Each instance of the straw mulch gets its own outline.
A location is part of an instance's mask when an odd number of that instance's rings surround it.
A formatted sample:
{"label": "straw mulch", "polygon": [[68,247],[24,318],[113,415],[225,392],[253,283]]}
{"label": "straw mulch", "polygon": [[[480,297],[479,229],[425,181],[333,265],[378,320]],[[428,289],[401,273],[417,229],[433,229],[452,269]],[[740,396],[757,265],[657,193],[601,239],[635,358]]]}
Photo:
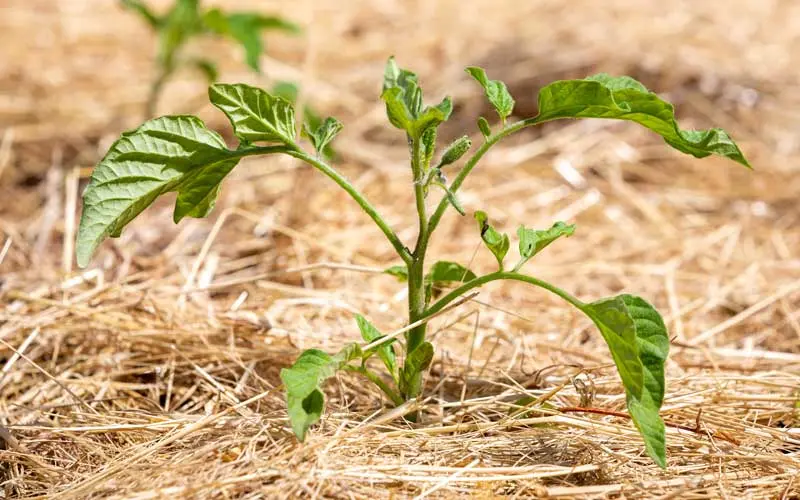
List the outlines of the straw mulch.
{"label": "straw mulch", "polygon": [[[536,89],[550,80],[601,71],[632,74],[675,102],[684,126],[724,126],[740,141],[756,168],[755,172],[718,159],[694,160],[668,150],[658,138],[631,125],[595,121],[559,123],[522,135],[497,148],[462,190],[467,211],[487,210],[500,227],[512,233],[519,222],[542,227],[560,218],[578,223],[576,236],[552,246],[527,269],[589,300],[626,290],[643,295],[662,309],[673,339],[663,416],[668,423],[668,470],[651,465],[625,412],[623,391],[601,339],[586,319],[542,291],[513,284],[487,286],[476,298],[432,322],[437,357],[428,378],[420,425],[397,420],[377,391],[348,374],[328,384],[328,414],[301,445],[288,428],[277,372],[308,346],[333,351],[358,337],[352,314],[360,311],[387,333],[405,326],[403,287],[379,271],[397,260],[370,221],[323,177],[288,160],[260,159],[244,162],[227,184],[213,217],[172,225],[169,199],[159,203],[99,252],[89,270],[72,265],[80,191],[92,166],[117,134],[139,123],[151,71],[152,36],[136,19],[101,0],[7,0],[0,9],[0,384],[2,498],[404,498],[408,497],[737,498],[800,498],[800,257],[798,44],[800,6],[790,1],[675,2],[612,0],[601,2],[436,1],[265,2],[241,0],[224,4],[287,12],[308,29],[304,38],[271,37],[262,78],[244,71],[239,50],[226,43],[207,43],[195,49],[224,58],[223,79],[267,84],[280,79],[302,80],[306,99],[347,126],[338,144],[344,172],[375,201],[405,241],[413,241],[415,218],[401,136],[386,127],[377,95],[383,61],[391,54],[418,72],[431,100],[449,92],[459,105],[445,136],[475,131],[475,117],[488,111],[476,86],[461,72],[469,63],[487,66],[490,76],[507,80],[517,97],[520,116],[534,113]],[[474,220],[450,213],[435,240],[433,255],[489,271],[492,258],[479,248]],[[164,113],[196,112],[230,137],[228,125],[205,103],[203,83],[187,72],[169,86],[160,106]],[[515,401],[528,395],[548,404],[510,419]]]}

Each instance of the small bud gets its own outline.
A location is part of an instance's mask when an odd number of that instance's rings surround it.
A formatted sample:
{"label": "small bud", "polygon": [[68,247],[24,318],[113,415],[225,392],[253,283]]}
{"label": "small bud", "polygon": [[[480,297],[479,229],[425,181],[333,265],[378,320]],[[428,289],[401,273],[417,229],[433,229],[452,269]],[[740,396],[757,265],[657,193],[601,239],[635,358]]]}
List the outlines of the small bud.
{"label": "small bud", "polygon": [[478,120],[478,126],[481,132],[485,138],[489,138],[491,135],[491,130],[490,126],[488,122],[484,117],[480,117]]}
{"label": "small bud", "polygon": [[462,136],[449,145],[442,156],[439,166],[442,167],[453,163],[459,160],[470,148],[472,144],[471,140],[466,136]]}

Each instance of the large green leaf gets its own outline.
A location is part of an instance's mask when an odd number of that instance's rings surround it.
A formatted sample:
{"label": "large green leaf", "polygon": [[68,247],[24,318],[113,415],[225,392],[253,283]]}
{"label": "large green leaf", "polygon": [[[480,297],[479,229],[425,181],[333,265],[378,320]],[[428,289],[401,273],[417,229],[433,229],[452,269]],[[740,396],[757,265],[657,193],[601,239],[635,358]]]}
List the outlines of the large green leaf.
{"label": "large green leaf", "polygon": [[124,227],[159,196],[170,191],[179,191],[175,212],[175,221],[185,216],[205,216],[213,206],[221,181],[238,162],[227,148],[222,138],[215,132],[208,129],[200,119],[190,116],[167,116],[148,121],[135,130],[124,133],[112,146],[93,172],[91,180],[83,195],[83,211],[78,232],[76,249],[78,264],[84,268],[97,247],[107,236],[118,237]]}
{"label": "large green leaf", "polygon": [[425,281],[435,285],[466,282],[477,278],[474,272],[458,263],[447,261],[437,261],[430,269],[428,273],[425,277]]}
{"label": "large green leaf", "polygon": [[515,103],[514,99],[510,94],[505,83],[498,80],[489,80],[484,69],[479,67],[469,67],[465,69],[483,88],[487,98],[503,121],[512,113]]}
{"label": "large green leaf", "polygon": [[473,215],[478,222],[481,237],[487,247],[495,257],[501,270],[503,269],[503,261],[510,247],[510,241],[508,235],[504,233],[500,233],[491,226],[488,222],[488,217],[486,213],[482,211],[478,211]]}
{"label": "large green leaf", "polygon": [[247,64],[258,72],[260,68],[259,59],[263,51],[263,45],[260,33],[265,30],[279,30],[290,33],[299,33],[300,30],[298,26],[282,18],[275,16],[265,16],[257,13],[247,12],[239,12],[227,13],[215,8],[205,13],[203,20],[207,28],[218,34],[230,37],[237,41],[243,47]]}
{"label": "large green leaf", "polygon": [[[393,341],[389,341],[377,347],[376,351],[379,357],[383,362],[393,379],[397,381],[397,369],[396,356]],[[367,343],[371,343],[385,336],[374,326],[374,325],[361,315],[357,314],[356,317],[357,324],[361,333],[362,337]]]}
{"label": "large green leaf", "polygon": [[324,394],[320,386],[351,360],[360,358],[362,354],[358,345],[351,344],[335,355],[331,356],[324,352],[316,349],[305,350],[291,367],[281,370],[280,376],[286,388],[288,413],[292,429],[300,441],[304,440],[308,428],[320,420],[324,407]]}
{"label": "large green leaf", "polygon": [[294,147],[296,138],[294,109],[288,101],[271,95],[262,89],[243,84],[214,84],[209,89],[209,96],[212,103],[226,114],[232,123],[236,136],[246,143],[263,142],[278,142]]}
{"label": "large green leaf", "polygon": [[539,114],[535,119],[536,123],[561,118],[602,118],[634,121],[661,135],[667,143],[680,151],[701,158],[714,154],[729,158],[746,166],[751,167],[737,145],[724,130],[716,128],[707,130],[681,130],[676,120],[673,106],[648,90],[644,85],[630,77],[613,77],[606,74],[600,74],[581,80],[557,81],[542,88],[539,94]]}
{"label": "large green leaf", "polygon": [[632,419],[643,438],[648,455],[661,467],[666,467],[665,426],[659,414],[665,391],[664,365],[669,352],[669,338],[664,322],[656,309],[640,297],[625,294],[584,305],[583,311],[596,323],[608,345],[626,391],[626,401]]}

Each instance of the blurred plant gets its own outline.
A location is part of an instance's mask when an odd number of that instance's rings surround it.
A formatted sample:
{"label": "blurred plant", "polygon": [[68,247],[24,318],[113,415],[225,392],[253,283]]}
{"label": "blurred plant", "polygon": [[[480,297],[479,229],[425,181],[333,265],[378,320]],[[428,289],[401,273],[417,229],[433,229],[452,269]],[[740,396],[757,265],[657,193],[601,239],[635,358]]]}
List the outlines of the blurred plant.
{"label": "blurred plant", "polygon": [[[321,120],[315,128],[305,127],[303,134],[317,154],[304,151],[296,137],[294,110],[288,100],[244,84],[214,84],[209,89],[210,102],[228,116],[240,144],[229,150],[222,138],[193,116],[168,116],[150,120],[117,140],[96,168],[84,195],[84,206],[76,245],[79,265],[86,266],[98,245],[108,236],[117,237],[126,225],[163,193],[177,191],[174,222],[186,216],[205,217],[213,207],[223,179],[244,156],[285,154],[310,164],[345,190],[377,225],[404,263],[385,271],[408,284],[408,326],[395,334],[384,335],[362,315],[355,318],[365,345],[350,344],[333,356],[313,348],[302,353],[292,367],[280,372],[287,392],[288,415],[293,429],[300,441],[324,411],[323,382],[341,369],[358,373],[377,385],[396,406],[421,395],[423,377],[434,356],[434,347],[426,338],[427,321],[460,301],[472,290],[492,281],[511,280],[539,287],[557,295],[593,320],[608,346],[624,386],[629,415],[642,436],[647,453],[661,468],[666,466],[665,426],[659,414],[665,391],[664,367],[669,348],[669,337],[661,316],[646,300],[626,293],[586,303],[554,285],[522,272],[525,263],[559,239],[573,235],[576,226],[560,222],[543,231],[521,225],[517,230],[519,258],[510,270],[505,264],[511,238],[492,226],[486,213],[475,211],[479,236],[497,262],[497,270],[481,275],[456,262],[440,261],[425,267],[429,241],[449,206],[462,215],[466,214],[457,197],[458,190],[486,153],[499,141],[527,127],[562,118],[603,118],[633,121],[661,135],[666,143],[678,150],[700,158],[716,154],[750,167],[736,144],[722,129],[681,130],[676,122],[673,107],[633,79],[600,74],[585,79],[557,81],[540,89],[538,115],[508,124],[515,102],[503,82],[490,80],[481,68],[466,69],[479,84],[500,118],[500,127],[492,127],[483,116],[477,122],[484,141],[455,172],[453,182],[448,182],[444,172],[460,162],[473,146],[467,135],[448,145],[435,161],[437,128],[452,114],[451,99],[426,107],[415,73],[399,68],[391,58],[385,69],[382,94],[389,122],[404,133],[409,145],[415,207],[420,229],[413,249],[404,244],[382,216],[355,186],[321,158],[321,154],[343,127],[334,117]],[[388,378],[375,373],[366,362],[375,355],[386,366]],[[433,213],[426,203],[433,187],[443,192]],[[405,333],[405,354],[401,362],[396,349],[399,335]]]}
{"label": "blurred plant", "polygon": [[152,83],[146,106],[146,118],[150,118],[155,114],[159,98],[166,83],[180,67],[192,67],[204,74],[210,83],[216,82],[218,76],[217,65],[212,61],[202,57],[184,56],[183,49],[192,39],[215,35],[231,39],[239,43],[244,51],[246,64],[256,72],[260,71],[259,59],[263,51],[262,32],[269,31],[280,31],[296,35],[301,30],[298,26],[280,17],[268,16],[253,12],[227,12],[217,8],[201,11],[198,0],[176,0],[171,9],[162,16],[157,16],[142,0],[120,0],[123,6],[140,15],[158,35],[157,75]]}

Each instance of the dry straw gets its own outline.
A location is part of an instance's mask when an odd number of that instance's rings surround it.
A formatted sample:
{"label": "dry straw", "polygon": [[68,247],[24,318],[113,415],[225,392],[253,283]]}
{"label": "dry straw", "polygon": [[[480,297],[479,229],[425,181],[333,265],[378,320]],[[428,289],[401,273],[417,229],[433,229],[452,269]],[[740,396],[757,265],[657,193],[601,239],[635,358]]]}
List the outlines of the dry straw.
{"label": "dry straw", "polygon": [[[299,79],[319,108],[342,119],[346,174],[382,205],[403,239],[414,236],[404,181],[408,181],[400,138],[381,132],[383,119],[374,78],[389,53],[419,72],[430,95],[454,87],[460,124],[474,123],[483,99],[461,72],[467,64],[482,64],[494,77],[509,81],[522,109],[531,108],[537,86],[558,77],[577,77],[597,70],[632,74],[676,101],[680,118],[699,127],[724,123],[749,153],[757,172],[731,169],[716,160],[686,161],[634,128],[600,122],[568,124],[497,149],[463,189],[466,209],[489,208],[501,225],[516,220],[543,227],[559,216],[579,223],[572,242],[542,256],[532,271],[588,299],[631,288],[663,309],[674,339],[667,375],[668,471],[652,467],[624,410],[621,388],[602,342],[586,321],[543,294],[510,285],[487,287],[479,297],[433,320],[438,358],[428,378],[421,425],[404,423],[355,377],[340,376],[330,385],[329,414],[302,446],[290,434],[276,376],[306,346],[322,344],[331,351],[357,336],[351,312],[365,313],[386,332],[403,328],[401,287],[376,271],[393,262],[368,220],[335,189],[291,162],[250,162],[226,188],[216,220],[170,225],[167,204],[157,206],[99,254],[95,269],[76,275],[71,264],[77,194],[99,152],[140,114],[149,68],[147,30],[108,1],[7,0],[0,9],[0,125],[0,291],[2,488],[4,498],[403,498],[512,497],[631,498],[798,498],[800,468],[800,225],[798,159],[799,58],[790,21],[799,15],[795,1],[725,3],[639,1],[515,2],[439,1],[265,2],[236,0],[237,7],[280,7],[302,23],[312,19],[310,40],[276,40],[264,65],[267,78]],[[475,251],[473,222],[452,215],[435,242],[435,254],[484,268],[492,258]],[[168,88],[163,111],[187,112],[204,102],[202,84],[188,74]],[[232,48],[224,79],[251,81]],[[537,403],[521,408],[514,403],[524,396]],[[214,45],[199,50],[226,51]]]}

